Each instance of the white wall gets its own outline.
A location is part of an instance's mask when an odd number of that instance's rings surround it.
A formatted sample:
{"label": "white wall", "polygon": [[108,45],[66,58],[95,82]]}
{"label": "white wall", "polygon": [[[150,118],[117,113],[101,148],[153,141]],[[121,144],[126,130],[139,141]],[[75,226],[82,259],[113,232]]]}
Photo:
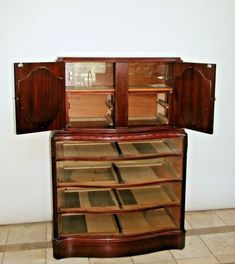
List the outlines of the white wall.
{"label": "white wall", "polygon": [[51,220],[51,183],[49,149],[49,132],[16,136],[15,131],[13,62],[28,61],[53,61],[59,56],[179,56],[186,61],[209,62],[217,64],[216,105],[214,135],[210,135],[189,131],[189,149],[187,191],[187,210],[235,207],[235,196],[234,192],[235,180],[235,127],[234,123],[235,103],[235,73],[234,69],[235,55],[235,0],[120,0],[116,1],[110,0],[42,0],[38,1],[26,0],[0,0],[0,111],[1,130],[0,147],[0,224]]}

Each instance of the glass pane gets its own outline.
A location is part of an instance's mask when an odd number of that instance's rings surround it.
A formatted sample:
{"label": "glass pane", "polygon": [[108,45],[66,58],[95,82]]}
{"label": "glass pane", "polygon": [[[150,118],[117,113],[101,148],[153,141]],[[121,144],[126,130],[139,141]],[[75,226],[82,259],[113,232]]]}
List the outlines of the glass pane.
{"label": "glass pane", "polygon": [[165,88],[169,87],[171,83],[171,79],[172,69],[171,65],[166,63],[144,63],[142,62],[138,63],[134,62],[136,63],[129,63],[129,89],[146,89]]}
{"label": "glass pane", "polygon": [[97,89],[113,89],[113,63],[99,62],[80,62],[78,63],[66,63],[66,88],[70,90],[81,90],[86,89],[84,90]]}

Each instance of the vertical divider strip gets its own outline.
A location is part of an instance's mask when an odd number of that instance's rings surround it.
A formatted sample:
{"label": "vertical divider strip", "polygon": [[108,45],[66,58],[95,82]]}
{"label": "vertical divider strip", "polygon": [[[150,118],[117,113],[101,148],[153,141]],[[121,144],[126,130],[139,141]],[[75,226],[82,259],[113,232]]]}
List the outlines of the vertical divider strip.
{"label": "vertical divider strip", "polygon": [[115,127],[128,127],[128,87],[129,83],[128,76],[128,62],[117,62],[115,65],[115,83],[116,87],[115,96]]}
{"label": "vertical divider strip", "polygon": [[122,228],[117,215],[115,213],[114,215],[114,219],[116,223],[119,233],[122,234],[123,232],[122,233]]}
{"label": "vertical divider strip", "polygon": [[116,164],[112,163],[111,162],[112,167],[115,172],[119,183],[121,184],[125,183],[121,176],[120,170],[119,169]]}

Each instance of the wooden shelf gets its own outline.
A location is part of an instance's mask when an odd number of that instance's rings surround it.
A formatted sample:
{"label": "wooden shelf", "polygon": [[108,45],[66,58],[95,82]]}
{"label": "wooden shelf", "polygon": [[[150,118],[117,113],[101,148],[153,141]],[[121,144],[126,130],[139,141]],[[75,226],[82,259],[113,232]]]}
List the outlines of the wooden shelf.
{"label": "wooden shelf", "polygon": [[105,94],[114,94],[115,92],[115,88],[111,86],[110,87],[106,86],[107,87],[101,86],[94,86],[88,87],[72,86],[66,86],[66,92],[76,93],[90,93],[94,94],[98,93]]}
{"label": "wooden shelf", "polygon": [[129,86],[128,92],[131,93],[143,93],[141,92],[147,93],[151,93],[151,92],[155,93],[159,93],[172,92],[173,90],[173,88],[164,84],[158,84],[154,85],[148,84],[150,85],[136,86]]}

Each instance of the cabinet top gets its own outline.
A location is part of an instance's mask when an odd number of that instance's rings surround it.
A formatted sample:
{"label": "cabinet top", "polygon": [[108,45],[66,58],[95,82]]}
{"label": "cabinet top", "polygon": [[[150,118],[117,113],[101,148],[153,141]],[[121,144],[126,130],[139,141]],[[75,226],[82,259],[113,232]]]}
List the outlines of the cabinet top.
{"label": "cabinet top", "polygon": [[90,61],[111,62],[142,62],[140,61],[147,62],[178,62],[182,61],[180,57],[58,57],[57,60],[58,61],[70,62],[85,61],[83,62],[87,61],[92,62]]}

